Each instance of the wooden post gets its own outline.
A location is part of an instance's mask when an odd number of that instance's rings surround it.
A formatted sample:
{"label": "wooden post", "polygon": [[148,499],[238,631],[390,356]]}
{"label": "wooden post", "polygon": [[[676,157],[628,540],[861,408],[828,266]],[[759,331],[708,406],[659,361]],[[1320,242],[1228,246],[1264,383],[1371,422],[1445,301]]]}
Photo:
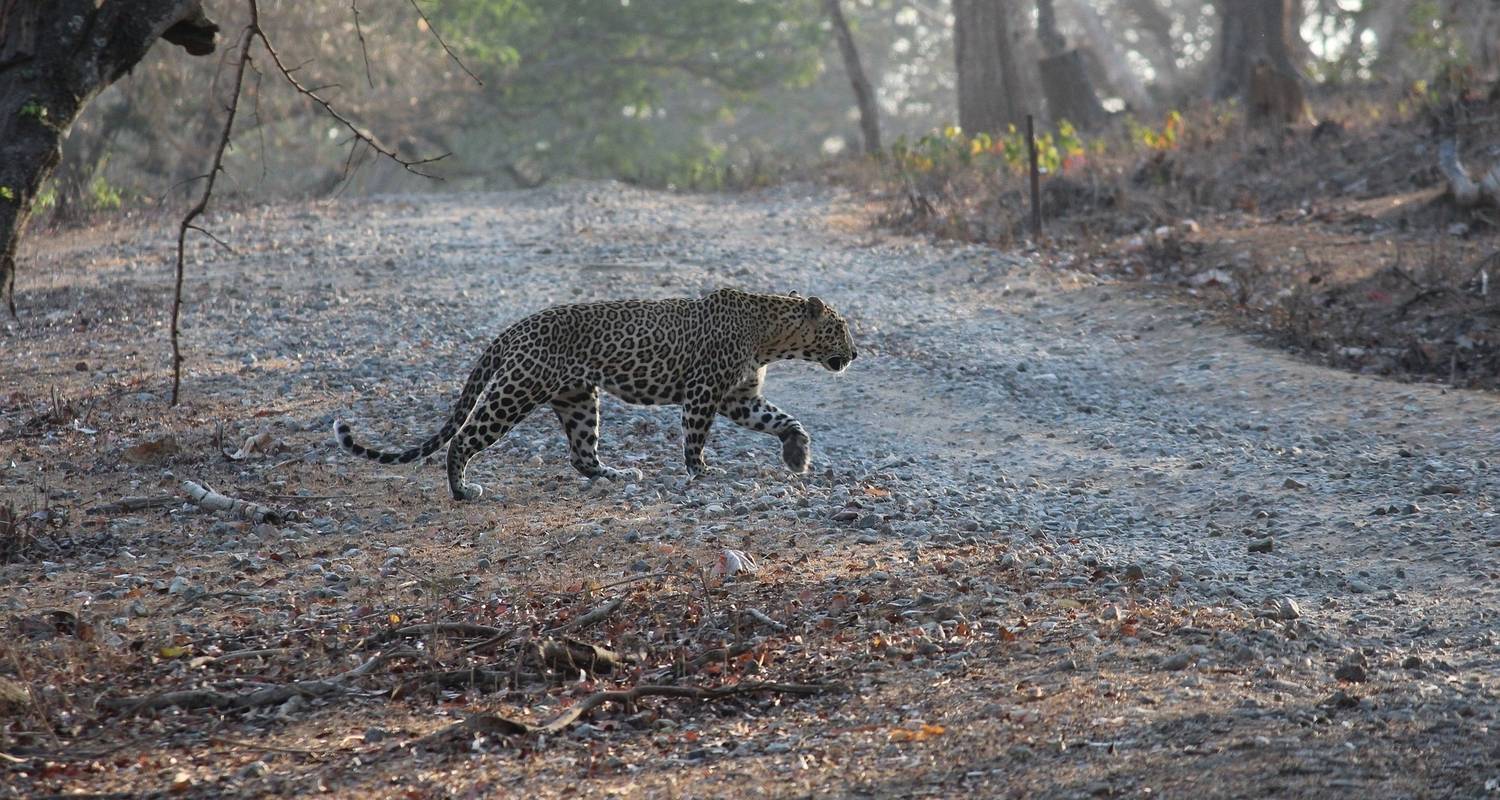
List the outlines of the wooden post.
{"label": "wooden post", "polygon": [[1040,241],[1042,230],[1042,221],[1040,203],[1038,155],[1034,130],[1034,115],[1028,114],[1026,120],[1026,130],[1030,169],[1031,230],[1034,240]]}

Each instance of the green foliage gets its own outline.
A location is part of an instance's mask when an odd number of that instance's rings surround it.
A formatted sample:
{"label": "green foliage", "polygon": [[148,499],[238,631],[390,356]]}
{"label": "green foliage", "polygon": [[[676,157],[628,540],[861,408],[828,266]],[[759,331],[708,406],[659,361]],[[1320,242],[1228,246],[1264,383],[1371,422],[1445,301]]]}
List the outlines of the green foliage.
{"label": "green foliage", "polygon": [[23,118],[35,120],[39,122],[44,122],[48,116],[48,112],[45,106],[34,100],[30,100],[23,104],[18,113]]}
{"label": "green foliage", "polygon": [[[912,144],[900,136],[890,148],[890,160],[901,170],[909,173],[946,175],[960,169],[972,167],[993,171],[1004,169],[1016,174],[1029,171],[1029,152],[1024,134],[1011,124],[1004,135],[996,137],[984,131],[968,137],[958,127],[950,125],[939,131],[925,135]],[[1086,143],[1072,124],[1065,120],[1059,124],[1057,133],[1043,132],[1035,137],[1040,171],[1050,174],[1062,172],[1082,164],[1086,159]]]}
{"label": "green foliage", "polygon": [[1454,25],[1445,20],[1442,5],[1434,0],[1422,0],[1411,5],[1407,12],[1407,28],[1410,32],[1406,44],[1417,61],[1416,74],[1431,74],[1444,72],[1451,68],[1468,66],[1470,60],[1464,44]]}
{"label": "green foliage", "polygon": [[91,208],[95,210],[114,210],[122,207],[123,199],[121,192],[115,187],[109,184],[102,173],[95,175],[89,186],[88,195],[88,201]]}
{"label": "green foliage", "polygon": [[705,141],[703,127],[755,101],[769,88],[804,86],[815,77],[826,36],[820,5],[814,0],[759,2],[702,0],[450,0],[427,11],[466,65],[485,79],[481,102],[492,105],[491,113],[470,115],[463,149],[493,152],[504,160],[526,157],[545,171],[614,175],[654,183],[711,184],[732,167],[724,143]]}
{"label": "green foliage", "polygon": [[0,199],[11,202],[16,202],[15,192],[8,185],[0,185]]}
{"label": "green foliage", "polygon": [[1141,124],[1132,118],[1126,118],[1132,141],[1148,150],[1161,151],[1175,149],[1184,127],[1183,117],[1180,112],[1173,110],[1168,113],[1159,129]]}

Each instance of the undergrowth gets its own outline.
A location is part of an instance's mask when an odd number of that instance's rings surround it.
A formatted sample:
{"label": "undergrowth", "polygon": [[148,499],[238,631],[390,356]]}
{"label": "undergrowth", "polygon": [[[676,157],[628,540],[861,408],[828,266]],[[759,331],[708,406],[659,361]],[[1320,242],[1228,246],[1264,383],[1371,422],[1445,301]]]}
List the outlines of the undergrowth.
{"label": "undergrowth", "polygon": [[[1455,125],[1468,163],[1481,170],[1496,160],[1487,145],[1500,137],[1500,105],[1467,82],[1449,77],[1415,85],[1398,95],[1347,92],[1317,102],[1318,123],[1258,130],[1247,125],[1233,103],[1170,111],[1154,119],[1121,118],[1108,130],[1084,135],[1066,123],[1037,137],[1045,234],[1039,245],[1074,251],[1090,269],[1135,280],[1179,286],[1291,349],[1358,371],[1489,388],[1500,387],[1500,303],[1493,282],[1500,239],[1500,211],[1456,208],[1446,196],[1435,154],[1439,119]],[[1030,238],[1027,142],[1013,127],[999,134],[968,134],[950,125],[910,142],[899,139],[881,159],[863,160],[837,176],[881,199],[880,224],[905,232],[1014,248]]]}

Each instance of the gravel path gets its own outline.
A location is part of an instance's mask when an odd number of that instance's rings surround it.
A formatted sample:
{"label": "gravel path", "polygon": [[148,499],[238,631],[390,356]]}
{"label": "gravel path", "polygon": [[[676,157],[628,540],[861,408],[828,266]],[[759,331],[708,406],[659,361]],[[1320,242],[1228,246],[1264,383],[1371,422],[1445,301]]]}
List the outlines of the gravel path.
{"label": "gravel path", "polygon": [[[435,428],[478,352],[503,326],[550,304],[613,298],[694,295],[722,286],[820,295],[850,320],[861,357],[843,376],[793,362],[771,367],[766,396],[801,419],[813,436],[813,474],[797,480],[778,467],[774,440],[716,423],[708,457],[724,474],[689,485],[678,452],[675,409],[639,409],[606,399],[600,458],[645,472],[641,483],[614,488],[575,481],[551,415],[535,414],[470,468],[488,491],[478,511],[518,535],[538,524],[506,509],[611,496],[610,516],[583,514],[578,525],[612,536],[608,556],[616,573],[663,542],[700,540],[730,529],[811,535],[808,546],[908,553],[1004,541],[1009,561],[973,566],[974,577],[1002,585],[1013,568],[1039,593],[1087,591],[1106,609],[1147,600],[1256,620],[1262,625],[1212,635],[1187,624],[1151,647],[1148,671],[1211,673],[1229,664],[1245,676],[1237,719],[1254,721],[1293,700],[1308,715],[1337,687],[1378,686],[1379,702],[1359,702],[1362,748],[1403,724],[1449,742],[1473,742],[1495,723],[1500,682],[1500,511],[1496,505],[1500,402],[1490,394],[1391,383],[1309,366],[1227,330],[1200,310],[1019,254],[898,237],[870,228],[857,202],[831,189],[799,185],[739,196],[677,196],[607,184],[576,184],[515,193],[388,198],[323,206],[281,206],[220,217],[213,229],[239,249],[233,257],[198,248],[209,262],[190,290],[188,393],[252,407],[274,396],[288,401],[276,422],[312,444],[320,470],[454,513],[437,467],[392,471],[338,454],[321,434],[335,415],[351,420],[363,442],[405,446]],[[1474,746],[1461,762],[1422,762],[1468,769],[1449,786],[1401,784],[1401,752],[1344,771],[1309,792],[1474,796],[1487,778]],[[120,305],[93,313],[125,315],[159,287],[160,268],[111,267],[92,279],[73,277],[22,292],[24,300],[62,308],[48,325],[72,325],[65,287],[93,279]],[[68,370],[70,354],[48,345],[43,331],[22,331],[15,340],[22,370]],[[1306,740],[1248,733],[1243,738],[1272,764],[1309,763]],[[124,365],[157,358],[130,338],[98,341],[89,359]],[[1202,692],[1194,677],[1160,699],[1187,723]],[[59,260],[110,260],[110,245],[46,248]],[[1096,795],[1135,783],[1079,781],[1039,793]],[[364,518],[327,520],[353,529],[406,514],[371,508]],[[1252,774],[1229,793],[1258,795]],[[654,515],[673,522],[654,528],[638,522]],[[296,400],[334,396],[334,406]],[[1180,731],[1159,734],[1180,749]]]}

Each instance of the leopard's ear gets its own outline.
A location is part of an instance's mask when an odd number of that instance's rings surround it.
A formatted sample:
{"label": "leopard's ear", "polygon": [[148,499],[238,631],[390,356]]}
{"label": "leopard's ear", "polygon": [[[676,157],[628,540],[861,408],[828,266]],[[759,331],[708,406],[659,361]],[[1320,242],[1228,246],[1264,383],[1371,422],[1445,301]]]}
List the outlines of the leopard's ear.
{"label": "leopard's ear", "polygon": [[822,300],[817,297],[813,296],[807,298],[804,304],[804,310],[808,319],[813,320],[819,319],[823,314],[826,307]]}
{"label": "leopard's ear", "polygon": [[793,290],[788,293],[788,296],[795,298],[800,298],[800,294],[797,291]]}

